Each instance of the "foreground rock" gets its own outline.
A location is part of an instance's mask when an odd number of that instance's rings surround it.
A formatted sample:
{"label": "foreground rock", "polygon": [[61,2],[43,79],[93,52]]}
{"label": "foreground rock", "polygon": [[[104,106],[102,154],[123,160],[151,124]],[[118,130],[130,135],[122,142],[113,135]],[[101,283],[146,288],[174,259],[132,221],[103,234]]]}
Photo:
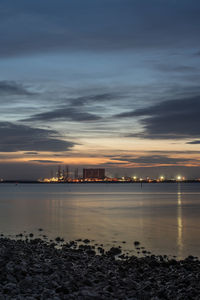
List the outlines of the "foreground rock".
{"label": "foreground rock", "polygon": [[55,248],[55,244],[49,244],[40,239],[36,239],[28,241],[17,240],[17,241],[4,238],[0,238],[0,299],[81,299],[152,299],[156,300],[161,299],[200,299],[200,263],[197,259],[190,257],[182,261],[171,260],[166,257],[158,256],[147,256],[142,258],[138,258],[134,256],[120,260],[116,259],[115,255],[121,252],[113,249],[100,255],[95,254],[94,247],[87,245],[75,249],[73,243],[62,246],[62,249]]}

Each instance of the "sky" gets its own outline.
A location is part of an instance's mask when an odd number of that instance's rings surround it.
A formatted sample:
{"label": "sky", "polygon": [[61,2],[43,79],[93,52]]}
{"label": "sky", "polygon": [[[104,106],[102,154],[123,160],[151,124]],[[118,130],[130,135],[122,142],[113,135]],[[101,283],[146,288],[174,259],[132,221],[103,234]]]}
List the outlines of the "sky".
{"label": "sky", "polygon": [[0,159],[0,177],[6,179],[36,179],[50,175],[51,169],[55,172],[59,165],[69,165],[71,172],[78,166],[81,173],[82,167],[95,167],[106,168],[107,176],[159,176],[174,177],[180,174],[188,178],[200,178],[200,41],[199,37],[200,27],[200,2],[196,0],[74,0],[17,0],[0,0]]}

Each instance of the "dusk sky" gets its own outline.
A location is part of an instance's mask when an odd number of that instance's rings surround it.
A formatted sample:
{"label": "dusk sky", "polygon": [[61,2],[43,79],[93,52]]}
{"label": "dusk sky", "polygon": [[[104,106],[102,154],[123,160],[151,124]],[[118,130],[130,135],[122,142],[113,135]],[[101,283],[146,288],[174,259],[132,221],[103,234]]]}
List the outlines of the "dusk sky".
{"label": "dusk sky", "polygon": [[35,179],[49,175],[51,169],[56,170],[59,165],[68,165],[72,167],[105,167],[108,175],[166,176],[172,177],[178,174],[188,177],[200,177],[200,16],[200,0],[192,0],[56,0],[0,0],[0,98],[1,108],[0,131],[0,177],[7,179]]}

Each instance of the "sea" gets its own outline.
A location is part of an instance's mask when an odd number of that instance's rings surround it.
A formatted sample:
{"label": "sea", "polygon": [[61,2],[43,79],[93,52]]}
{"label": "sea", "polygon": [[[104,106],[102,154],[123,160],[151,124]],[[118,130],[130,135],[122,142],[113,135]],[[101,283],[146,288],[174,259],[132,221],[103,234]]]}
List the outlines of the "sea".
{"label": "sea", "polygon": [[59,236],[68,241],[80,239],[88,239],[94,244],[102,245],[107,249],[114,246],[120,246],[125,253],[138,256],[143,255],[141,250],[135,248],[134,242],[139,240],[142,249],[156,255],[164,255],[175,256],[179,260],[191,255],[200,257],[200,183],[146,183],[142,185],[137,183],[121,183],[113,184],[109,183],[65,184],[16,184],[0,183],[0,233],[12,238],[21,233],[25,236],[32,232],[36,238],[46,236],[50,239],[54,239]]}

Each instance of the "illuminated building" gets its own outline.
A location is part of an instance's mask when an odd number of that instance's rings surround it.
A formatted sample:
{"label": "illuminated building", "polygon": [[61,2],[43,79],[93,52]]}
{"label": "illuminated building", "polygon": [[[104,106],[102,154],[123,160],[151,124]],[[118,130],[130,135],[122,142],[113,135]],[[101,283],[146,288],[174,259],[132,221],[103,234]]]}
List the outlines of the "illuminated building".
{"label": "illuminated building", "polygon": [[84,167],[83,172],[83,179],[104,179],[105,177],[105,169],[85,169]]}

